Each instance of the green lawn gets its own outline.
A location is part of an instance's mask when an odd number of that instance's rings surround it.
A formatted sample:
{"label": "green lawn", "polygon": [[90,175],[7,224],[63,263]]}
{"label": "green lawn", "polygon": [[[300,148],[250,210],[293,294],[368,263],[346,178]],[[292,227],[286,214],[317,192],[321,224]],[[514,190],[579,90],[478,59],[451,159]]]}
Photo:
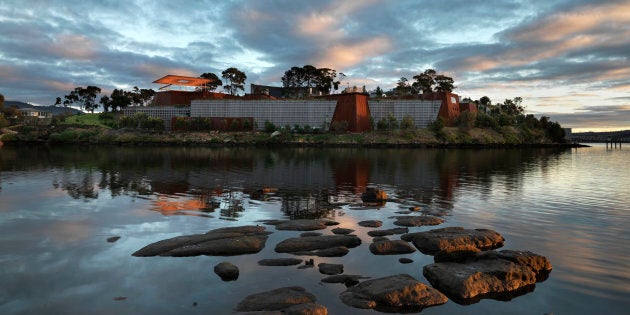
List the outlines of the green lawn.
{"label": "green lawn", "polygon": [[99,114],[82,114],[80,115],[76,115],[67,117],[61,124],[70,125],[75,125],[94,126],[98,126],[106,128],[110,128],[109,126],[105,125],[103,120],[99,119]]}

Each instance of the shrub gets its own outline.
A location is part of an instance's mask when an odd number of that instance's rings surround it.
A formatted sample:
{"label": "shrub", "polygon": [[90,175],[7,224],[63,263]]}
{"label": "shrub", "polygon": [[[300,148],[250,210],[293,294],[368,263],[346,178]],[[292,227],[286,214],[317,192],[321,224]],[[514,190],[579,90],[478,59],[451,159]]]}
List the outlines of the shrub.
{"label": "shrub", "polygon": [[456,125],[461,129],[470,129],[475,127],[476,118],[476,114],[468,111],[463,111],[460,115],[456,120]]}
{"label": "shrub", "polygon": [[386,118],[382,118],[378,120],[377,126],[378,130],[387,130],[389,129],[389,125],[387,120]]}
{"label": "shrub", "polygon": [[409,115],[405,115],[402,120],[400,125],[401,129],[406,130],[412,129],[416,126],[415,125],[413,118]]}
{"label": "shrub", "polygon": [[482,128],[487,128],[498,129],[499,125],[495,118],[491,116],[481,112],[478,112],[476,116],[475,123],[476,126]]}
{"label": "shrub", "polygon": [[388,128],[392,130],[400,128],[397,120],[393,114],[389,112],[387,120],[388,122]]}
{"label": "shrub", "polygon": [[277,130],[276,126],[272,123],[270,121],[266,120],[264,124],[264,130],[269,133],[272,133]]}
{"label": "shrub", "polygon": [[236,131],[241,129],[241,125],[238,119],[233,119],[231,123],[230,124],[230,130],[235,131]]}
{"label": "shrub", "polygon": [[334,132],[339,133],[346,132],[348,129],[348,122],[346,121],[334,121],[331,126],[331,128]]}

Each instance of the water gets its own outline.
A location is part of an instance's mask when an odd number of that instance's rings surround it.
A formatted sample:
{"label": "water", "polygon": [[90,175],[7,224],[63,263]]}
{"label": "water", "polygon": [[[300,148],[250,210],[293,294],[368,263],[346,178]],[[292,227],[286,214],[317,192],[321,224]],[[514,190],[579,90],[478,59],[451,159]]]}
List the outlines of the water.
{"label": "water", "polygon": [[[453,302],[423,310],[422,314],[603,314],[624,314],[630,306],[630,203],[628,199],[630,150],[595,146],[590,148],[513,150],[367,149],[259,149],[75,147],[2,147],[0,151],[0,314],[191,314],[229,314],[244,296],[284,286],[300,285],[317,296],[318,302],[328,307],[330,313],[373,314],[377,311],[352,309],[337,298],[344,285],[319,283],[323,277],[316,268],[299,270],[294,267],[264,267],[256,265],[259,259],[291,256],[272,251],[277,242],[300,233],[273,229],[265,249],[258,254],[228,257],[131,257],[131,253],[150,243],[175,236],[200,233],[219,227],[255,224],[264,219],[326,217],[340,222],[340,227],[353,228],[364,243],[342,258],[314,258],[317,262],[344,263],[345,273],[379,277],[405,272],[428,285],[421,268],[434,260],[418,252],[409,255],[373,256],[368,249],[371,239],[366,233],[371,229],[358,226],[357,221],[372,219],[383,220],[383,228],[392,228],[394,213],[419,204],[423,211],[445,216],[444,226],[495,229],[507,239],[503,249],[529,250],[549,257],[554,269],[546,281],[538,283],[534,291],[505,302],[487,299],[471,305],[460,305]],[[397,202],[388,202],[382,207],[363,207],[359,194],[368,186],[382,188]],[[241,273],[237,282],[223,282],[212,272],[214,265],[227,260],[238,266]],[[400,257],[412,258],[414,263],[406,265],[398,263]],[[273,194],[260,193],[262,188],[274,188]],[[424,231],[435,227],[415,227],[410,231]],[[117,242],[106,242],[111,236],[121,236]]]}

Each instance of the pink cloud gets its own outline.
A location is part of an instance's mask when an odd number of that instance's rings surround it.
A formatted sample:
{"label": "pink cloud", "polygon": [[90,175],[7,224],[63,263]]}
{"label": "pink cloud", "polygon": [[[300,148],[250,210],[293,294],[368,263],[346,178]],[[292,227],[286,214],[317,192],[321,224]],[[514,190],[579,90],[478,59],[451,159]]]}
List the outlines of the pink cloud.
{"label": "pink cloud", "polygon": [[382,36],[368,39],[363,41],[351,44],[337,44],[325,50],[322,57],[317,62],[318,65],[337,69],[349,68],[366,60],[380,55],[392,50],[392,43],[390,39]]}
{"label": "pink cloud", "polygon": [[144,75],[157,79],[164,76],[169,74],[176,75],[195,77],[199,75],[192,71],[188,69],[184,68],[180,68],[166,67],[160,65],[154,64],[144,63],[135,67],[135,69]]}
{"label": "pink cloud", "polygon": [[62,58],[84,60],[94,58],[97,54],[98,43],[83,35],[62,34],[56,37],[48,49],[53,54]]}

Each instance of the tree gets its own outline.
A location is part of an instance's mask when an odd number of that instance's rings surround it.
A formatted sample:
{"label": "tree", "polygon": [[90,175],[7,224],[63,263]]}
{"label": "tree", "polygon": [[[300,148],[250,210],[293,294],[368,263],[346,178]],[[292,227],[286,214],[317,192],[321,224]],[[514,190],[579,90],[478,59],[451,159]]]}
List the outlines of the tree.
{"label": "tree", "polygon": [[4,105],[5,98],[3,94],[0,94],[0,110],[2,110]]}
{"label": "tree", "polygon": [[114,89],[111,94],[110,97],[110,106],[112,109],[112,111],[116,111],[117,109],[121,110],[131,104],[132,100],[128,93],[121,89]]}
{"label": "tree", "polygon": [[99,102],[103,108],[104,112],[108,112],[111,105],[110,98],[107,96],[102,96]]}
{"label": "tree", "polygon": [[209,91],[213,91],[217,89],[217,87],[222,86],[223,83],[216,74],[212,73],[204,73],[199,77],[211,80],[211,82],[205,84],[203,87]]}
{"label": "tree", "polygon": [[405,77],[401,77],[398,81],[395,88],[394,89],[397,95],[401,95],[399,96],[410,94],[411,90],[411,88],[408,83],[408,79]]}
{"label": "tree", "polygon": [[[297,94],[301,88],[305,88],[311,92],[319,92],[323,94],[329,94],[332,89],[338,90],[341,80],[334,80],[337,78],[337,74],[336,70],[328,68],[317,68],[311,65],[306,65],[302,67],[292,67],[284,73],[282,78],[283,86],[289,90],[293,95]],[[344,74],[340,73],[339,78],[345,78]]]}
{"label": "tree", "polygon": [[84,88],[80,86],[77,87],[67,95],[64,96],[65,100],[64,102],[64,106],[70,106],[77,103],[82,111],[84,109],[93,113],[95,109],[99,106],[96,102],[96,98],[98,94],[100,94],[101,90],[99,87],[93,86],[88,86]]}
{"label": "tree", "polygon": [[490,105],[491,105],[491,101],[489,97],[488,96],[484,96],[480,98],[479,102],[480,104],[485,106]]}
{"label": "tree", "polygon": [[441,93],[448,92],[452,92],[455,87],[454,84],[454,80],[450,77],[440,74],[441,75],[436,75],[434,79],[435,85],[436,83],[435,91]]}
{"label": "tree", "polygon": [[56,97],[56,99],[54,105],[54,106],[58,106],[58,105],[62,104],[62,101],[60,97]]}
{"label": "tree", "polygon": [[377,98],[382,98],[383,94],[384,94],[382,88],[381,90],[380,86],[377,86],[375,93]]}
{"label": "tree", "polygon": [[230,67],[222,72],[222,76],[227,83],[223,88],[228,91],[231,95],[238,95],[238,90],[244,91],[244,83],[247,77],[245,73],[233,67]]}
{"label": "tree", "polygon": [[432,69],[426,69],[424,72],[412,77],[416,81],[412,85],[416,90],[421,91],[426,94],[431,93],[435,84],[436,84],[435,79],[437,75],[436,70]]}

